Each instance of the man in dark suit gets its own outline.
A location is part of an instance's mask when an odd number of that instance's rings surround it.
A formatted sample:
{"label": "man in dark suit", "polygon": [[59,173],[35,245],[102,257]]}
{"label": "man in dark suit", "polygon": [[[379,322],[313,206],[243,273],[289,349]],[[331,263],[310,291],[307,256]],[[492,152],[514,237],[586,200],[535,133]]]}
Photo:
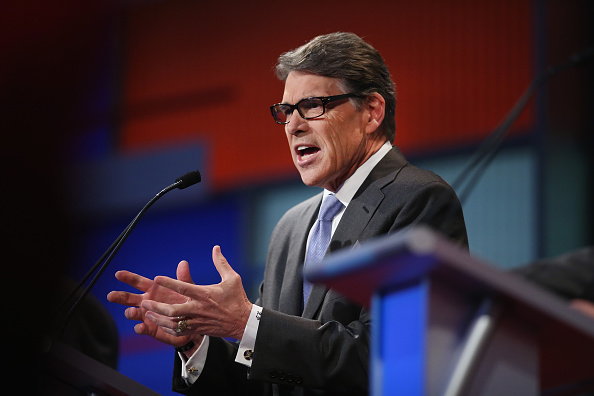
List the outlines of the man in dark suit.
{"label": "man in dark suit", "polygon": [[[195,394],[299,395],[368,394],[369,339],[371,319],[368,311],[320,285],[310,287],[302,275],[304,263],[319,259],[326,251],[353,248],[367,240],[399,230],[426,220],[444,231],[454,242],[467,246],[467,238],[461,207],[453,190],[439,176],[411,165],[392,143],[395,136],[395,92],[389,71],[378,52],[355,34],[334,33],[317,37],[300,48],[280,55],[276,75],[286,83],[282,102],[270,107],[275,121],[284,126],[293,160],[305,184],[324,188],[324,192],[294,207],[283,216],[272,234],[263,282],[255,305],[248,301],[239,277],[227,262],[217,245],[213,250],[213,261],[222,278],[219,285],[198,286],[192,283],[187,262],[183,261],[178,266],[177,280],[159,276],[153,281],[125,271],[118,272],[117,278],[140,289],[144,294],[113,292],[108,296],[111,301],[131,306],[125,313],[129,319],[141,321],[135,328],[137,334],[147,334],[178,348],[174,371],[173,388],[180,393]],[[229,342],[226,338],[235,338],[239,343]]]}

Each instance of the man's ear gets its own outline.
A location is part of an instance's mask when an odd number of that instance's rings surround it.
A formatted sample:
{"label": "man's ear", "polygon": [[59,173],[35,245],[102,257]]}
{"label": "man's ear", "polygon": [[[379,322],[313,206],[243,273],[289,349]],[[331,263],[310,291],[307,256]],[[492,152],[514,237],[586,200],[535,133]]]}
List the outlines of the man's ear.
{"label": "man's ear", "polygon": [[382,95],[378,93],[373,93],[366,98],[364,104],[365,107],[368,112],[369,116],[367,120],[366,128],[365,132],[370,134],[378,130],[383,121],[385,114],[385,101]]}

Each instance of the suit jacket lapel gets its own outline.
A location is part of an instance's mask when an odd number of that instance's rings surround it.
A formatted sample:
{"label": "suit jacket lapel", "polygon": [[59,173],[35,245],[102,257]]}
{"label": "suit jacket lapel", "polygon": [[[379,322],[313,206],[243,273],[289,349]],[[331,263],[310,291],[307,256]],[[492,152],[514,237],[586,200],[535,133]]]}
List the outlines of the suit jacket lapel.
{"label": "suit jacket lapel", "polygon": [[[349,204],[331,240],[327,253],[341,249],[355,244],[382,202],[384,198],[383,188],[394,180],[401,169],[408,163],[395,145],[392,150],[376,165],[357,192]],[[325,285],[314,284],[302,316],[308,318],[314,318],[322,303],[327,291]]]}
{"label": "suit jacket lapel", "polygon": [[333,236],[328,252],[332,252],[355,244],[382,202],[385,196],[382,190],[386,186],[394,181],[397,175],[403,167],[408,163],[395,145],[392,150],[374,167],[349,204]]}

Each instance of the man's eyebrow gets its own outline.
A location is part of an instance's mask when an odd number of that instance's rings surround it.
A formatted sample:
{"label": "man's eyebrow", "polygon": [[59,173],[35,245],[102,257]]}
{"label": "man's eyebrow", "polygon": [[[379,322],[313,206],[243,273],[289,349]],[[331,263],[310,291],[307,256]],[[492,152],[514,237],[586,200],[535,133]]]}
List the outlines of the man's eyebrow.
{"label": "man's eyebrow", "polygon": [[313,95],[307,95],[302,97],[295,102],[294,103],[290,103],[286,101],[283,100],[281,103],[282,104],[295,104],[302,100],[311,98],[324,97],[328,95],[321,95],[315,94]]}

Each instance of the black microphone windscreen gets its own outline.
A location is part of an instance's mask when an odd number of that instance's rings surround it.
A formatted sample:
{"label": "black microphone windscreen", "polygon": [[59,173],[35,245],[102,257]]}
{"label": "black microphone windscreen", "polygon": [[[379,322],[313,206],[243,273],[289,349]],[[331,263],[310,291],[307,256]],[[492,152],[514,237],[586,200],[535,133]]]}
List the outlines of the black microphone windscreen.
{"label": "black microphone windscreen", "polygon": [[175,181],[177,185],[178,183],[177,188],[182,189],[184,189],[195,184],[200,182],[201,180],[201,176],[198,170],[194,171],[191,171],[180,177],[175,180]]}

